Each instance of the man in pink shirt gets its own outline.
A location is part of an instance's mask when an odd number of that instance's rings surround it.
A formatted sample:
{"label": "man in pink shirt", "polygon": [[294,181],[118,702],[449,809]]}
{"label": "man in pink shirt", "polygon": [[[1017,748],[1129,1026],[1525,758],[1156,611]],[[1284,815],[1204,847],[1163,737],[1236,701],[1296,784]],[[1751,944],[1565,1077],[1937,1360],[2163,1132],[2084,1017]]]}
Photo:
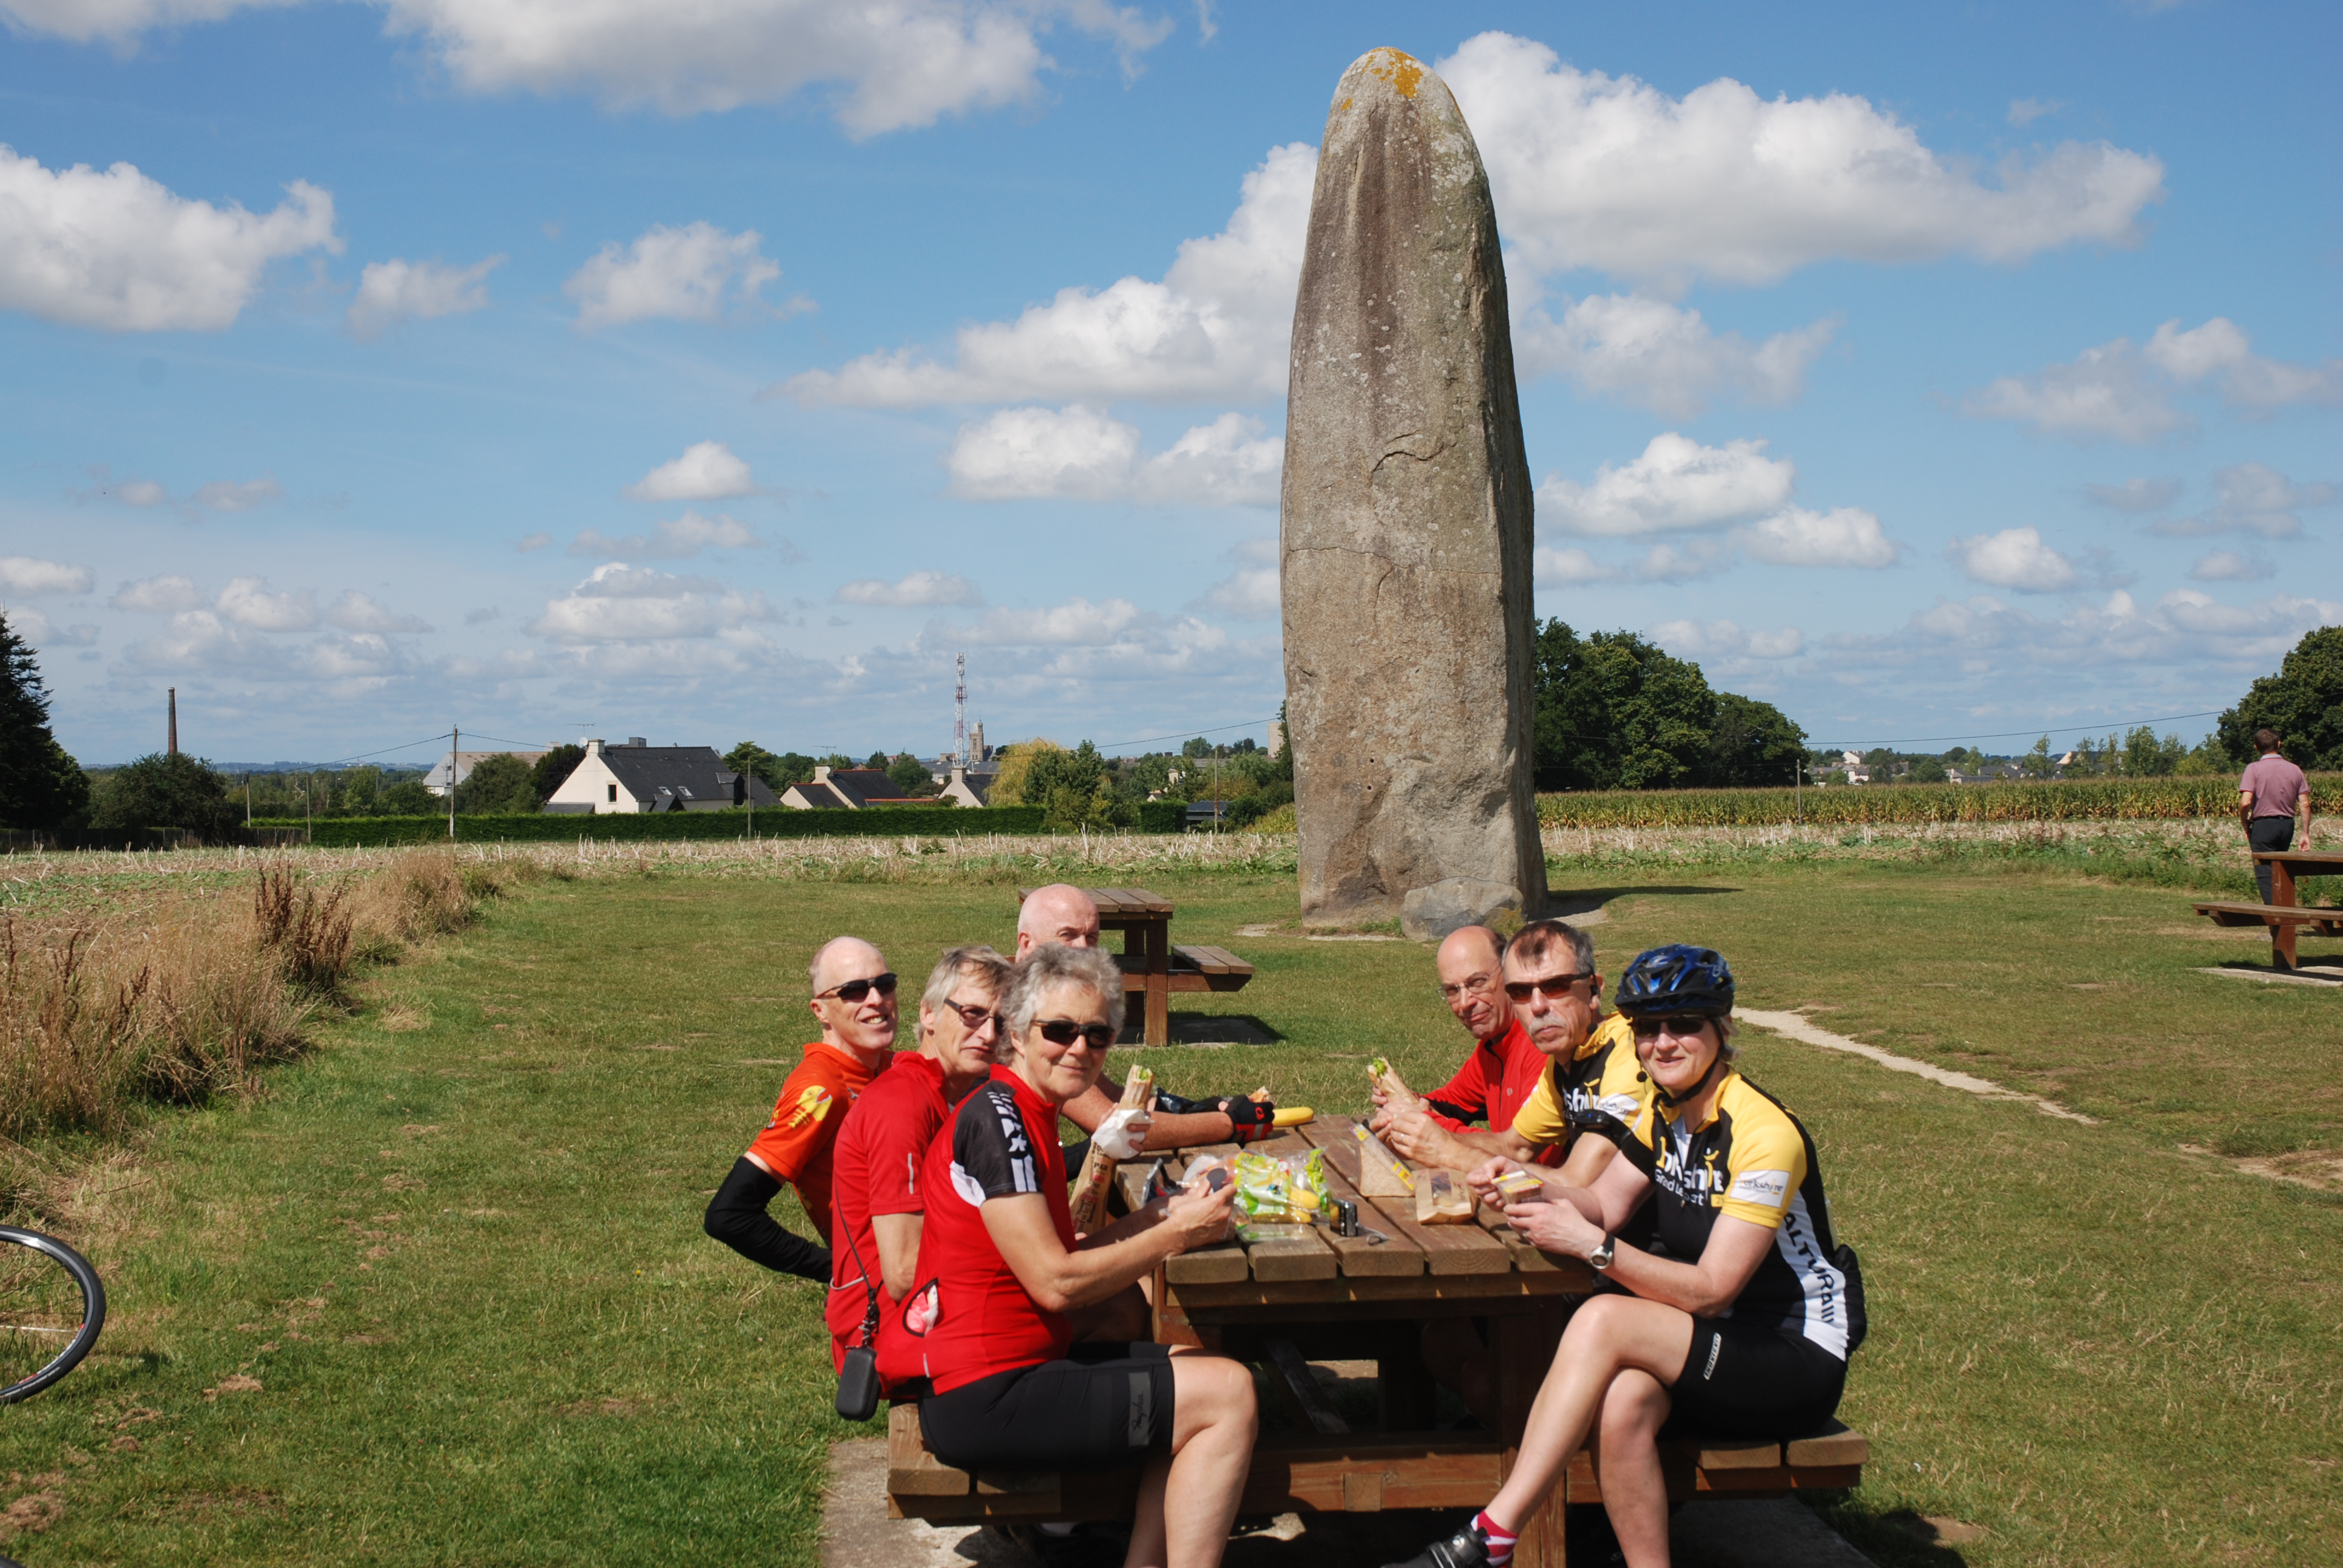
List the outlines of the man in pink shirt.
{"label": "man in pink shirt", "polygon": [[[2239,786],[2239,816],[2248,834],[2249,846],[2255,853],[2282,852],[2293,847],[2298,815],[2306,849],[2312,808],[2310,792],[2303,770],[2278,754],[2279,738],[2271,729],[2258,729],[2253,738],[2260,756],[2243,771]],[[2271,902],[2273,871],[2268,864],[2257,861],[2256,875],[2263,903]]]}

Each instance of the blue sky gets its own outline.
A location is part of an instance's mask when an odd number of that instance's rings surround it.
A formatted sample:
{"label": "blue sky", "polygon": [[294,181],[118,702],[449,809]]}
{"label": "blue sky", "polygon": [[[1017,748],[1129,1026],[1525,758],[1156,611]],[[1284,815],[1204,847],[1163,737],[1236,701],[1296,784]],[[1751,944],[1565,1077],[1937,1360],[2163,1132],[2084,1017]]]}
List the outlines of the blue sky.
{"label": "blue sky", "polygon": [[2343,337],[2334,7],[2211,4],[1961,6],[1213,6],[917,0],[860,10],[799,0],[553,5],[542,0],[0,0],[0,604],[43,651],[61,739],[89,762],[158,747],[164,688],[179,689],[183,744],[216,759],[341,758],[447,729],[537,742],[595,734],[818,750],[944,747],[956,651],[989,736],[1128,742],[1262,719],[1281,699],[1274,542],[1286,334],[1316,146],[1332,85],[1357,54],[1391,44],[1437,65],[1476,131],[1506,240],[1525,434],[1539,492],[1538,613],[1647,634],[1833,742],[2112,724],[2225,707],[2310,628],[2342,621]]}

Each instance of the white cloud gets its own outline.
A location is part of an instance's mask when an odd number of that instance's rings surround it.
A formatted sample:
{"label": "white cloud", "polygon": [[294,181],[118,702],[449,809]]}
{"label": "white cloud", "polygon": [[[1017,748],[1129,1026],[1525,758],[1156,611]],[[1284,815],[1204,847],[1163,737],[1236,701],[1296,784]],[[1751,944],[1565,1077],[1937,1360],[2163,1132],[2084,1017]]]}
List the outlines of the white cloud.
{"label": "white cloud", "polygon": [[1540,516],[1563,532],[1584,536],[1616,537],[1718,528],[1780,508],[1786,503],[1795,485],[1795,464],[1765,457],[1763,439],[1728,441],[1724,447],[1707,447],[1674,431],[1653,437],[1642,456],[1622,466],[1602,465],[1591,487],[1553,477],[1538,491]]}
{"label": "white cloud", "polygon": [[2181,332],[2177,318],[2165,322],[2141,348],[2122,337],[2084,351],[2071,363],[2053,365],[2032,376],[1999,377],[1965,400],[1966,410],[1977,417],[2016,420],[2046,433],[2087,440],[2099,437],[2140,444],[2196,426],[2195,417],[2171,402],[2176,392],[2210,380],[2228,405],[2255,414],[2290,404],[2343,403],[2343,359],[2312,367],[2252,355],[2247,337],[2226,317],[2214,317],[2197,328]]}
{"label": "white cloud", "polygon": [[2243,556],[2228,551],[2215,551],[2198,558],[2192,566],[2187,575],[2193,580],[2212,582],[2260,580],[2274,575],[2274,567],[2266,559]]}
{"label": "white cloud", "polygon": [[1995,534],[1955,538],[1946,553],[1973,581],[2025,592],[2056,592],[2077,586],[2082,578],[2073,559],[2042,544],[2038,530],[2028,526],[2003,530]]}
{"label": "white cloud", "polygon": [[1691,660],[1753,658],[1776,660],[1796,657],[1804,648],[1804,635],[1795,627],[1758,632],[1746,631],[1733,620],[1703,621],[1676,620],[1652,627],[1649,636],[1673,655]]}
{"label": "white cloud", "polygon": [[463,622],[468,626],[475,626],[493,622],[501,618],[502,615],[500,608],[492,606],[476,608],[466,612]]}
{"label": "white cloud", "polygon": [[28,607],[16,607],[0,610],[0,617],[15,634],[37,647],[94,647],[97,641],[99,628],[82,622],[60,628],[40,610]]}
{"label": "white cloud", "polygon": [[1681,582],[1714,575],[1725,569],[1730,563],[1727,554],[1715,540],[1694,538],[1680,546],[1664,542],[1654,545],[1634,568],[1635,577],[1649,581]]}
{"label": "white cloud", "polygon": [[2084,492],[2093,503],[2110,509],[2135,515],[2163,509],[2170,505],[2184,491],[2184,482],[2177,477],[2133,477],[2116,485],[2087,484]]}
{"label": "white cloud", "polygon": [[332,625],[352,633],[377,634],[429,632],[434,628],[418,618],[397,614],[362,592],[353,589],[344,591],[326,613],[326,618]]}
{"label": "white cloud", "polygon": [[563,598],[548,601],[543,613],[527,628],[531,634],[570,645],[669,640],[714,637],[772,617],[761,592],[742,595],[705,578],[678,577],[653,569],[613,561],[599,567]]}
{"label": "white cloud", "polygon": [[434,318],[481,309],[488,305],[487,275],[508,258],[499,253],[466,268],[452,267],[434,262],[412,262],[397,258],[366,265],[357,292],[345,321],[352,334],[366,340],[378,337],[387,329],[412,318]]}
{"label": "white cloud", "polygon": [[681,456],[655,468],[620,492],[628,498],[643,501],[715,500],[760,494],[748,464],[732,453],[726,443],[710,440],[692,444]]}
{"label": "white cloud", "polygon": [[101,172],[81,165],[53,172],[0,145],[0,310],[18,309],[49,321],[115,331],[216,330],[230,327],[258,286],[263,271],[272,260],[320,249],[339,254],[331,195],[303,181],[287,186],[288,199],[266,216],[179,197],[126,162]]}
{"label": "white cloud", "polygon": [[1902,548],[1885,536],[1876,515],[1856,508],[1840,508],[1825,514],[1793,506],[1735,532],[1735,538],[1747,555],[1766,564],[1806,568],[1846,567],[1876,569],[1894,565]]}
{"label": "white cloud", "polygon": [[1102,290],[1071,286],[1011,322],[990,322],[960,329],[950,365],[909,351],[870,354],[834,371],[808,371],[772,389],[806,403],[901,407],[940,403],[1131,398],[1183,401],[1282,397],[1288,380],[1287,347],[1316,162],[1314,148],[1295,143],[1275,148],[1243,181],[1242,201],[1222,234],[1185,241],[1161,283],[1129,276]]}
{"label": "white cloud", "polygon": [[1513,319],[1513,335],[1517,368],[1523,377],[1559,373],[1588,391],[1607,394],[1673,418],[1694,418],[1721,390],[1732,388],[1752,402],[1780,405],[1802,394],[1806,369],[1836,332],[1835,319],[1821,320],[1797,331],[1776,334],[1755,347],[1738,333],[1715,334],[1698,311],[1641,295],[1592,296],[1568,304],[1558,324],[1539,303],[1524,301]]}
{"label": "white cloud", "polygon": [[1050,608],[993,609],[973,626],[931,625],[920,637],[919,648],[938,650],[979,646],[1025,650],[1005,660],[1004,685],[1041,683],[1062,690],[1064,682],[1095,679],[1151,682],[1167,674],[1188,677],[1258,669],[1260,660],[1274,658],[1274,642],[1240,643],[1223,629],[1192,616],[1170,617],[1141,610],[1127,599],[1112,598],[1099,602],[1078,598]]}
{"label": "white cloud", "polygon": [[1745,85],[1722,77],[1675,99],[1636,79],[1574,70],[1543,44],[1492,31],[1469,40],[1435,67],[1453,91],[1483,152],[1508,242],[1535,273],[1589,266],[1623,276],[1771,283],[1800,266],[1835,257],[1894,263],[1962,253],[2005,263],[2079,242],[2135,244],[2140,209],[2163,196],[2163,165],[2156,158],[2099,143],[2065,142],[2029,160],[2013,155],[2000,162],[1991,185],[1923,145],[1914,129],[1857,95],[1765,101]]}
{"label": "white cloud", "polygon": [[2036,120],[2055,114],[2067,106],[2066,101],[2028,98],[2013,99],[2006,112],[2006,122],[2012,126],[2021,127],[2030,125]]}
{"label": "white cloud", "polygon": [[239,512],[251,510],[282,498],[283,490],[273,476],[265,476],[256,479],[240,482],[222,480],[209,482],[198,487],[191,500],[193,507],[222,512]]}
{"label": "white cloud", "polygon": [[655,318],[713,322],[721,318],[728,306],[752,307],[762,304],[758,290],[780,277],[780,267],[760,255],[761,236],[753,229],[732,235],[703,220],[679,229],[655,225],[627,246],[608,243],[564,284],[564,291],[579,304],[578,327],[585,329]]}
{"label": "white cloud", "polygon": [[953,494],[970,499],[1063,498],[1221,506],[1272,506],[1276,503],[1282,459],[1282,438],[1264,437],[1262,422],[1233,412],[1188,430],[1166,450],[1141,459],[1139,429],[1097,410],[1078,405],[1057,410],[1033,407],[1006,409],[962,427],[946,460]]}
{"label": "white cloud", "polygon": [[0,592],[25,595],[64,593],[86,595],[93,588],[95,578],[90,568],[23,556],[0,557]]}
{"label": "white cloud", "polygon": [[2298,511],[2332,504],[2342,492],[2334,483],[2315,481],[2298,483],[2260,463],[2251,461],[2217,469],[2214,478],[2216,506],[2207,513],[2155,523],[2147,531],[2163,537],[2188,538],[2231,532],[2251,533],[2273,539],[2298,537],[2304,528]]}
{"label": "white cloud", "polygon": [[237,626],[266,631],[298,631],[313,628],[318,619],[313,596],[306,590],[298,593],[276,593],[269,590],[265,578],[239,577],[232,579],[214,607],[220,616]]}
{"label": "white cloud", "polygon": [[722,512],[709,518],[688,509],[677,518],[658,523],[651,535],[612,538],[590,528],[580,533],[566,552],[573,557],[627,556],[674,558],[690,558],[704,548],[726,549],[760,548],[766,543],[736,519]]}
{"label": "white cloud", "polygon": [[122,583],[110,602],[113,608],[134,611],[164,613],[197,609],[206,600],[191,578],[184,576],[167,575]]}
{"label": "white cloud", "polygon": [[915,570],[894,583],[874,578],[851,581],[838,588],[835,602],[885,608],[975,606],[982,604],[981,593],[964,576],[930,569]]}
{"label": "white cloud", "polygon": [[540,530],[529,534],[518,541],[515,548],[518,553],[528,553],[547,547],[554,542],[551,533]]}
{"label": "white cloud", "polygon": [[109,465],[92,464],[88,469],[94,482],[89,489],[68,491],[69,497],[77,502],[104,499],[140,508],[147,508],[166,504],[169,498],[163,486],[154,481],[136,478],[115,480]]}
{"label": "white cloud", "polygon": [[1207,605],[1222,612],[1242,619],[1275,619],[1282,615],[1281,572],[1277,565],[1240,568],[1234,574],[1213,584],[1206,595]]}
{"label": "white cloud", "polygon": [[1584,549],[1574,548],[1538,548],[1533,551],[1534,583],[1551,586],[1566,587],[1614,579],[1619,574],[1597,562]]}

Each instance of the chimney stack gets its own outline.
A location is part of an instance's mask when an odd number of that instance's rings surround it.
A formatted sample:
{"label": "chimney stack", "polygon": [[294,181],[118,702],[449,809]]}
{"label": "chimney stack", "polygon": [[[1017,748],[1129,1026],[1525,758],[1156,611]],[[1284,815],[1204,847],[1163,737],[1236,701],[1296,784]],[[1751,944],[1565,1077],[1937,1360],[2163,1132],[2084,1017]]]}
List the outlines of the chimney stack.
{"label": "chimney stack", "polygon": [[176,721],[176,688],[168,688],[168,713],[167,750],[170,755],[176,756],[179,751]]}

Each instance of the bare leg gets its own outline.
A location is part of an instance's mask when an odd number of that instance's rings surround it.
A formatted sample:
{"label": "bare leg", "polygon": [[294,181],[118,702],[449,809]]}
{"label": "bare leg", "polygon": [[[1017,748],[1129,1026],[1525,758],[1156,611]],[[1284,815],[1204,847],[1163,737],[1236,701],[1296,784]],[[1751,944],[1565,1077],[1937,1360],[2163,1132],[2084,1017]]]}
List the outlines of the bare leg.
{"label": "bare leg", "polygon": [[1663,1384],[1672,1383],[1681,1371],[1692,1342],[1692,1318],[1681,1310],[1631,1297],[1605,1295],[1588,1302],[1573,1316],[1530,1412],[1513,1472],[1486,1511],[1500,1526],[1514,1531],[1531,1516],[1563,1473],[1573,1452],[1584,1442],[1613,1382],[1624,1370],[1638,1369]]}
{"label": "bare leg", "polygon": [[1620,1372],[1609,1387],[1602,1407],[1596,1467],[1605,1509],[1629,1568],[1667,1568],[1669,1559],[1667,1496],[1655,1439],[1673,1405],[1667,1391],[1648,1372],[1632,1368]]}
{"label": "bare leg", "polygon": [[1252,1372],[1241,1363],[1211,1354],[1175,1351],[1172,1362],[1175,1381],[1172,1457],[1164,1472],[1151,1464],[1142,1483],[1126,1568],[1214,1568],[1221,1562],[1248,1472],[1258,1422]]}

